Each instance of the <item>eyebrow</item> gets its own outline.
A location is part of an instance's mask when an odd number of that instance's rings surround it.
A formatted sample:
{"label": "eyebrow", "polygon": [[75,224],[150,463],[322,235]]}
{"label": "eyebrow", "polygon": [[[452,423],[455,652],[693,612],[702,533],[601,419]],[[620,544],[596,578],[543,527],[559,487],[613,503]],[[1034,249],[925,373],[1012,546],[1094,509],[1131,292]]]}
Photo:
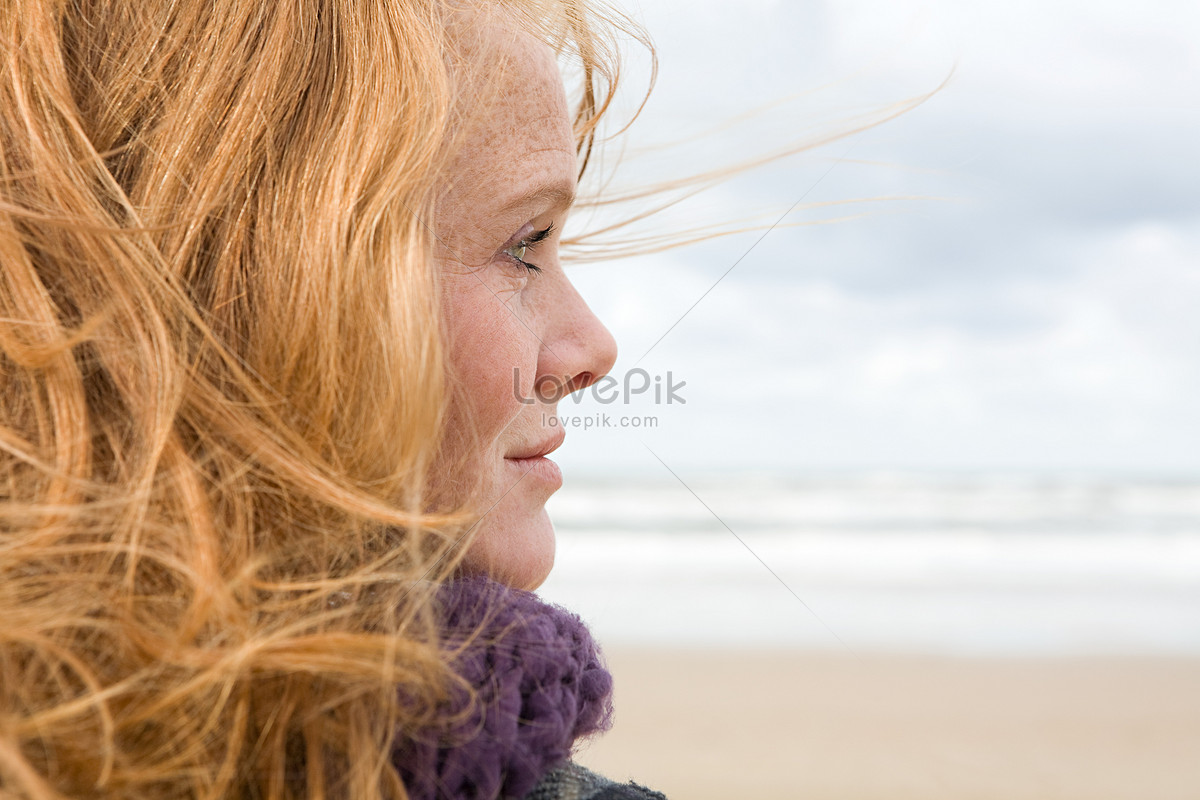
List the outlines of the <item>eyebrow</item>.
{"label": "eyebrow", "polygon": [[569,183],[563,181],[540,186],[532,191],[519,195],[504,203],[502,209],[506,211],[521,207],[532,206],[566,210],[572,206],[576,199],[576,193]]}

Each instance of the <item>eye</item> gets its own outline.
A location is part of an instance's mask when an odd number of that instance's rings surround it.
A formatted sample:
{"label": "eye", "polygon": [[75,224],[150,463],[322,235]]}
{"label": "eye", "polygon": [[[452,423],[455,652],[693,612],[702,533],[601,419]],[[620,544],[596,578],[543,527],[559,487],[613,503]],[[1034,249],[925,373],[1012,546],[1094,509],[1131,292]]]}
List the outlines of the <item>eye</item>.
{"label": "eye", "polygon": [[529,247],[528,243],[526,240],[508,248],[503,252],[515,260],[520,262],[528,268],[535,265],[531,265],[524,260]]}
{"label": "eye", "polygon": [[534,274],[542,272],[542,268],[525,260],[530,250],[536,250],[538,244],[546,240],[555,227],[551,224],[547,228],[529,235],[504,249],[502,253],[521,265],[529,272]]}

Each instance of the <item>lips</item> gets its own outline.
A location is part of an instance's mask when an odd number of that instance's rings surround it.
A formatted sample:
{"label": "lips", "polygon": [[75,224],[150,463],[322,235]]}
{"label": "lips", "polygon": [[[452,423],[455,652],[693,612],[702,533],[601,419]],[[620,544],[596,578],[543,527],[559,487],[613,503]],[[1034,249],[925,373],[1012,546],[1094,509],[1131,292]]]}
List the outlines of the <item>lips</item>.
{"label": "lips", "polygon": [[538,443],[518,450],[505,456],[506,459],[515,460],[532,459],[546,456],[558,448],[563,442],[565,438],[565,430],[560,428],[555,433]]}
{"label": "lips", "polygon": [[551,493],[561,487],[563,480],[559,465],[545,456],[561,446],[566,432],[559,428],[553,435],[535,444],[520,449],[505,457],[506,462],[520,474],[518,481],[531,480],[546,487]]}

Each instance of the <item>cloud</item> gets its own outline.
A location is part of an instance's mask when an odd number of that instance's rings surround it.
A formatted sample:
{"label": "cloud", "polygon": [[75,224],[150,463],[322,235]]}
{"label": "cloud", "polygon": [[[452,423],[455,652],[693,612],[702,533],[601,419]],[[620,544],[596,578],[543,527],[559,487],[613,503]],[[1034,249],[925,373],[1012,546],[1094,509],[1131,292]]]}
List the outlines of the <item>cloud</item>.
{"label": "cloud", "polygon": [[[625,348],[617,369],[628,369],[739,257],[743,260],[656,346],[642,367],[673,371],[690,382],[686,408],[661,409],[663,425],[645,437],[692,465],[1057,467],[1158,470],[1200,470],[1200,273],[1200,165],[1192,152],[1200,127],[1200,62],[1182,32],[1200,28],[1200,10],[1162,3],[1156,14],[1115,4],[1013,3],[753,3],[745,26],[721,3],[710,17],[673,8],[658,33],[664,61],[663,107],[648,114],[642,134],[653,140],[685,138],[697,124],[859,69],[863,73],[704,140],[694,140],[639,162],[643,177],[735,160],[883,101],[924,91],[958,58],[956,80],[924,106],[855,140],[848,163],[840,145],[745,175],[655,220],[662,227],[717,223],[765,210],[772,221],[806,191],[813,201],[897,195],[925,197],[861,206],[865,219],[822,226],[746,234],[687,250],[578,272],[584,291]],[[597,446],[613,448],[615,465],[646,456],[639,440],[598,433]],[[839,210],[800,209],[789,221],[816,218]]]}

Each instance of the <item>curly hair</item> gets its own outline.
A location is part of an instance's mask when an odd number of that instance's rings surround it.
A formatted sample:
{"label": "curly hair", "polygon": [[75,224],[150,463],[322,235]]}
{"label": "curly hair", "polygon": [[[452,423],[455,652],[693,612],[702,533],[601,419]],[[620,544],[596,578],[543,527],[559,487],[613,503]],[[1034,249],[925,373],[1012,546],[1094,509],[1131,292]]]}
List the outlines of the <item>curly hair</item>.
{"label": "curly hair", "polygon": [[[470,503],[439,498],[430,479],[446,450],[450,383],[444,355],[427,217],[466,101],[450,0],[4,0],[0,14],[0,594],[0,795],[16,797],[201,798],[406,797],[403,781],[387,756],[397,736],[428,726],[455,680],[428,609],[436,585],[454,569],[475,512]],[[575,125],[582,172],[617,82],[615,42],[620,30],[639,35],[626,18],[582,0],[497,3],[488,4],[510,14],[580,66]]]}

